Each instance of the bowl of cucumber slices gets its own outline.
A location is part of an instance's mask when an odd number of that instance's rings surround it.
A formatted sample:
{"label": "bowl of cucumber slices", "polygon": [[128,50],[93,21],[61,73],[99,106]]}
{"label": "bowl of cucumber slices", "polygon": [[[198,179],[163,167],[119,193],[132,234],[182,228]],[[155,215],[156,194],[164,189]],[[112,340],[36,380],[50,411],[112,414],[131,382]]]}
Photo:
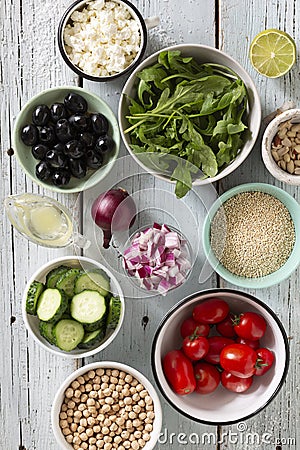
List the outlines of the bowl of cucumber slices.
{"label": "bowl of cucumber slices", "polygon": [[124,298],[121,287],[115,277],[106,267],[94,260],[79,256],[66,256],[52,260],[36,271],[26,285],[23,297],[23,319],[28,330],[37,343],[47,350],[57,355],[73,358],[83,358],[100,352],[112,342],[120,330],[124,316]]}

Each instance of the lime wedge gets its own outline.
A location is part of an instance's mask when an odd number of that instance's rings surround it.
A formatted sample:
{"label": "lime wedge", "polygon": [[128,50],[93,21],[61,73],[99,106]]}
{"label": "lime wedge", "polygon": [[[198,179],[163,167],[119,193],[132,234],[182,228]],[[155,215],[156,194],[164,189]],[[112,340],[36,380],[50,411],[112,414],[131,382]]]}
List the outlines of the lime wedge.
{"label": "lime wedge", "polygon": [[295,62],[296,58],[296,46],[294,40],[285,32],[275,29],[269,29],[263,31],[256,35],[251,44],[250,49],[250,59],[253,66],[260,74],[270,78],[277,78],[287,73],[291,69]]}

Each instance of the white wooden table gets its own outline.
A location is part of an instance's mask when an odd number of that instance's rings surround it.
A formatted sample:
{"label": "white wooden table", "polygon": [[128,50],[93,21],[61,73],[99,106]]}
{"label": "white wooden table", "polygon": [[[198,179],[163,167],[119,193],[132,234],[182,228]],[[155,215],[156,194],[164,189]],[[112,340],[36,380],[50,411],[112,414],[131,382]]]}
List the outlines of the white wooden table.
{"label": "white wooden table", "polygon": [[[63,379],[79,366],[100,359],[116,360],[131,364],[153,380],[150,364],[151,342],[158,323],[169,308],[180,299],[193,292],[211,287],[232,287],[214,274],[203,284],[199,286],[197,274],[193,274],[188,284],[165,298],[157,297],[146,300],[127,298],[125,322],[119,336],[104,352],[86,360],[75,361],[53,356],[43,350],[28,336],[21,316],[21,299],[27,279],[41,265],[54,257],[69,253],[70,250],[48,250],[30,243],[14,231],[3,213],[1,220],[1,250],[0,353],[0,418],[0,450],[53,450],[58,448],[51,430],[50,411],[54,394]],[[42,193],[41,189],[27,178],[18,165],[14,156],[9,156],[7,150],[11,148],[11,136],[16,115],[27,100],[45,88],[63,85],[81,85],[102,97],[116,113],[120,91],[126,79],[100,84],[79,80],[66,66],[58,52],[56,35],[59,18],[70,2],[66,0],[49,1],[29,0],[2,0],[0,5],[1,35],[0,75],[1,141],[1,197],[26,192]],[[291,33],[300,49],[300,0],[150,0],[133,0],[145,17],[159,15],[162,22],[159,28],[151,31],[147,54],[175,43],[200,43],[218,47],[237,59],[249,72],[255,81],[260,94],[264,115],[281,105],[284,100],[295,100],[299,107],[300,93],[299,62],[289,74],[277,80],[269,80],[257,74],[251,66],[248,57],[249,43],[258,32],[267,28],[279,28]],[[251,290],[252,294],[264,301],[275,310],[285,326],[290,339],[291,359],[289,374],[283,388],[275,399],[267,408],[244,424],[244,432],[241,426],[215,427],[197,424],[181,416],[163,401],[163,432],[176,434],[173,443],[159,443],[156,449],[250,449],[300,449],[299,385],[300,377],[299,355],[300,351],[300,295],[299,270],[286,281],[267,290]],[[213,187],[220,193],[237,184],[254,181],[274,183],[285,189],[300,202],[300,190],[276,182],[264,168],[260,155],[259,140],[251,155],[238,170]],[[56,195],[49,191],[44,193],[60,200],[72,210],[86,232],[88,225],[83,219],[84,212],[96,191],[92,190],[79,200],[75,195]],[[166,197],[170,188],[169,184],[142,175],[130,178],[127,182],[132,191],[149,187],[164,190]],[[200,445],[177,442],[178,433],[192,434],[213,433]],[[125,168],[119,167],[116,175],[122,179],[134,172],[136,167],[132,161]],[[210,203],[214,196],[210,188],[196,191]],[[244,438],[247,433],[258,433],[260,440],[248,445]],[[193,211],[193,193],[186,197],[186,204]],[[87,256],[102,258],[99,252],[94,249],[86,252]],[[200,224],[205,212],[204,208],[196,212]],[[104,183],[97,186],[98,194],[106,189]],[[263,443],[263,433],[269,434]],[[237,437],[230,436],[230,432],[237,433]],[[121,155],[127,154],[122,146]]]}

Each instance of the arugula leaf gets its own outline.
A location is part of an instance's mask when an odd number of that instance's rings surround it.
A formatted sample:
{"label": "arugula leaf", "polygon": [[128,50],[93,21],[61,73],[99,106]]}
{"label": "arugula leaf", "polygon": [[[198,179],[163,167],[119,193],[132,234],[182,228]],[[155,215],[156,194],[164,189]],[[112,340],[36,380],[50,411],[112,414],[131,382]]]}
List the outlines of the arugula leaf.
{"label": "arugula leaf", "polygon": [[130,115],[126,116],[130,126],[124,132],[130,134],[132,150],[142,158],[146,154],[145,165],[156,171],[163,171],[164,175],[176,180],[176,195],[182,198],[191,187],[193,178],[200,176],[200,170],[204,177],[213,177],[236,157],[243,144],[243,138],[247,124],[247,92],[243,81],[229,68],[216,64],[200,64],[191,57],[183,57],[179,51],[163,51],[159,55],[156,63],[142,70],[138,75],[139,81],[136,98],[130,100],[129,111]]}

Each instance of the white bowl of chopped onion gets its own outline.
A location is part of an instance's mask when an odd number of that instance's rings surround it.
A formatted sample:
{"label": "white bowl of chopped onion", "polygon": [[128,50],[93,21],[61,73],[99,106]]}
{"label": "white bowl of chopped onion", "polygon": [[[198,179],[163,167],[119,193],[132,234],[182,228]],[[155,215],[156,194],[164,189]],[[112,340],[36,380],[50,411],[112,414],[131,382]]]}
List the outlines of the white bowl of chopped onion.
{"label": "white bowl of chopped onion", "polygon": [[[128,365],[112,361],[102,361],[89,364],[80,368],[67,377],[59,388],[53,401],[51,414],[52,426],[55,438],[61,449],[68,450],[83,448],[91,450],[108,449],[119,448],[137,450],[152,450],[155,446],[160,434],[162,423],[162,412],[159,398],[154,388],[148,379],[141,373]],[[68,422],[67,418],[71,418],[72,423]]]}
{"label": "white bowl of chopped onion", "polygon": [[188,278],[192,265],[192,250],[189,242],[182,233],[172,226],[164,224],[153,223],[134,232],[125,245],[123,253],[123,267],[126,273],[136,286],[149,292],[154,292],[164,296],[170,291],[182,285]]}

